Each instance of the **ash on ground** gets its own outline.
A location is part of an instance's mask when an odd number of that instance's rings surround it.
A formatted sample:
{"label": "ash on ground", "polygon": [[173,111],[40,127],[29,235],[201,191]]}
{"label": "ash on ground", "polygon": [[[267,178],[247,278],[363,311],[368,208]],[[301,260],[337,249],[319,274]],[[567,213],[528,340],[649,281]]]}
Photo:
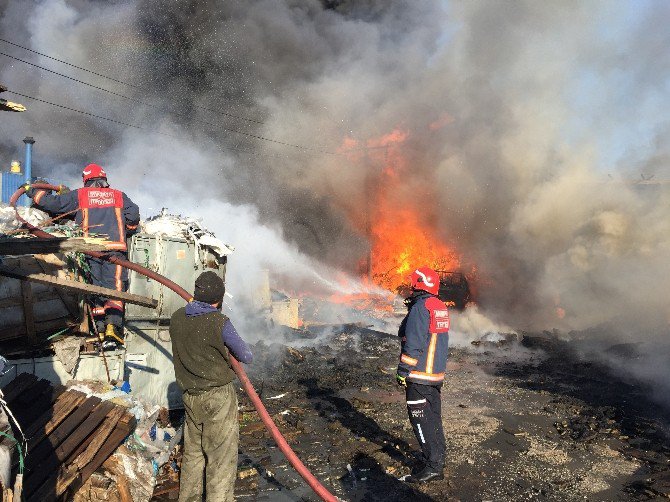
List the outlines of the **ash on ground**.
{"label": "ash on ground", "polygon": [[[580,358],[571,344],[550,333],[517,335],[484,340],[464,348],[451,348],[446,382],[443,388],[443,416],[447,445],[446,480],[417,486],[396,479],[409,471],[418,448],[407,418],[404,393],[394,382],[399,346],[396,336],[354,325],[326,328],[307,344],[295,331],[288,332],[286,344],[256,343],[254,364],[248,368],[256,388],[285,437],[302,460],[331,492],[347,501],[394,501],[641,500],[664,500],[670,498],[670,446],[668,413],[648,398],[650,389],[614,375],[604,366]],[[236,500],[318,500],[287,462],[265,430],[248,399],[240,392],[240,447]],[[176,492],[174,473],[155,492],[166,494],[153,500],[166,500]]]}

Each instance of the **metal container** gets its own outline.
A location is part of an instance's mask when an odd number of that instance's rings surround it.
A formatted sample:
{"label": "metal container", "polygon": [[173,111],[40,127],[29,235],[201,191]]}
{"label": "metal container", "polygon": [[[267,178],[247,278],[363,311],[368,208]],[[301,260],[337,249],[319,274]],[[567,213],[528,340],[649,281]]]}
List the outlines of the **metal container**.
{"label": "metal container", "polygon": [[[52,383],[63,385],[72,380],[96,380],[106,382],[106,373],[103,358],[98,354],[81,354],[78,362],[72,374],[68,373],[65,367],[56,356],[50,356],[34,358],[27,358],[9,359],[4,373],[0,378],[0,387],[5,385],[22,373],[31,373]],[[122,380],[124,367],[124,350],[104,352],[111,379]]]}
{"label": "metal container", "polygon": [[145,322],[128,322],[126,326],[126,335],[125,378],[130,384],[133,394],[148,402],[172,409],[183,408],[182,393],[176,382],[173,363],[172,345],[168,326],[162,326]]}
{"label": "metal container", "polygon": [[[26,179],[25,174],[19,173],[4,172],[0,174],[0,179],[2,202],[9,203],[12,196],[18,189],[21,185],[25,183]],[[30,200],[24,195],[22,195],[19,200],[18,205],[26,205],[25,202]]]}
{"label": "metal container", "polygon": [[[207,270],[212,270],[221,276],[225,282],[226,256],[220,257],[206,248],[198,247],[195,243],[184,238],[170,237],[140,233],[132,236],[129,254],[130,261],[140,264],[170,279],[190,292],[193,291],[195,280],[199,274]],[[159,301],[156,309],[127,304],[126,309],[126,319],[130,321],[135,320],[168,320],[174,312],[185,305],[185,301],[173,291],[157,282],[131,271],[130,276],[129,293],[151,297]]]}

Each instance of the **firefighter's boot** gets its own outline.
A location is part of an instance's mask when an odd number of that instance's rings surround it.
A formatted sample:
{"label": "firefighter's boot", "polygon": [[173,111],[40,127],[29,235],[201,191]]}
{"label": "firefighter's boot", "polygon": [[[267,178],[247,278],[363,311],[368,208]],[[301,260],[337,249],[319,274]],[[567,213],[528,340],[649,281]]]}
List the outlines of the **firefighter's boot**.
{"label": "firefighter's boot", "polygon": [[115,344],[117,348],[124,346],[124,340],[122,336],[118,332],[118,328],[111,323],[107,325],[104,335],[105,342],[111,342]]}

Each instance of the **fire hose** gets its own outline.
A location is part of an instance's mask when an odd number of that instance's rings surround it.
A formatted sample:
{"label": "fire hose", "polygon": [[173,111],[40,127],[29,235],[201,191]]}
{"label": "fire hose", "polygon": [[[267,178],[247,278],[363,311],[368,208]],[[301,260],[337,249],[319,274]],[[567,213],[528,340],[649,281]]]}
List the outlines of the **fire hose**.
{"label": "fire hose", "polygon": [[[230,354],[230,362],[233,369],[258,413],[263,423],[289,462],[311,488],[324,502],[335,502],[339,500],[325,488],[307,468],[290,447],[270,416],[240,363]],[[103,252],[85,251],[84,254],[95,258],[102,259],[134,271],[158,282],[169,288],[188,302],[193,300],[191,294],[174,282],[164,276],[133,262],[114,256],[110,256]],[[31,234],[40,238],[49,239],[54,238],[54,236],[34,226],[21,217],[16,206],[19,197],[26,192],[26,188],[22,186],[11,196],[10,205],[15,208],[18,220],[26,227]],[[44,183],[36,183],[29,186],[40,190],[57,191],[62,187]]]}

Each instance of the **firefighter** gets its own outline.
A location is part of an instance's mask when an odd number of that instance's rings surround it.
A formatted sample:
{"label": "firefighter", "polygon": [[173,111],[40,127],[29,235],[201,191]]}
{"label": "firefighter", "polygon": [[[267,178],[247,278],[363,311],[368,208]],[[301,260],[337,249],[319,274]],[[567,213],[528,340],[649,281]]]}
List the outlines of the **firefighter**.
{"label": "firefighter", "polygon": [[441,414],[441,389],[445,375],[448,347],[449,313],[446,304],[437,297],[440,283],[438,273],[427,267],[419,267],[410,276],[412,292],[405,302],[409,311],[400,325],[401,353],[396,378],[398,384],[406,387],[406,400],[409,419],[422,451],[421,461],[406,480],[410,482],[421,483],[444,478],[443,472],[445,464],[445,442]]}
{"label": "firefighter", "polygon": [[[82,173],[83,188],[72,191],[62,190],[57,193],[36,189],[26,185],[26,194],[33,199],[33,206],[54,215],[73,213],[76,221],[82,228],[84,236],[99,234],[106,238],[107,255],[116,255],[125,259],[127,255],[126,237],[137,229],[140,219],[139,208],[126,194],[109,186],[106,173],[102,167],[96,164],[88,164]],[[122,301],[95,296],[93,300],[93,313],[99,333],[104,333],[106,340],[119,344],[123,344],[123,321],[124,305]],[[119,291],[127,291],[128,269],[99,258],[87,257],[92,284]]]}

